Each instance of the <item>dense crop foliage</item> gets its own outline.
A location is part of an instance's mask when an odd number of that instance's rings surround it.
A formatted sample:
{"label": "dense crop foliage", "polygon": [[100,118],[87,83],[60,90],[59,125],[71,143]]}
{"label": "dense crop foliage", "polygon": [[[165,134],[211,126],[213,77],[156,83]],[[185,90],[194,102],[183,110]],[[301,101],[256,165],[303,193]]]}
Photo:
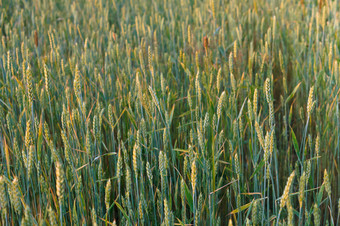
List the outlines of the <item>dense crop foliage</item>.
{"label": "dense crop foliage", "polygon": [[186,225],[335,225],[339,223],[340,93],[340,3],[336,0],[130,0],[1,0],[0,5],[0,151],[0,217],[2,225]]}

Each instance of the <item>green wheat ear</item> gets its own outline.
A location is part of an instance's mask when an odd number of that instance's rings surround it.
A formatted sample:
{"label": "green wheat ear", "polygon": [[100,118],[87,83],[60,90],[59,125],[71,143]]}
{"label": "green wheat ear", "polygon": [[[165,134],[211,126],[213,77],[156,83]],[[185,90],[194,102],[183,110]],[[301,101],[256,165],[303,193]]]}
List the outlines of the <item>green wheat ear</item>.
{"label": "green wheat ear", "polygon": [[0,204],[1,208],[5,210],[6,212],[8,203],[7,197],[6,186],[6,182],[4,176],[0,176]]}
{"label": "green wheat ear", "polygon": [[170,226],[170,211],[168,205],[168,203],[166,199],[164,199],[164,216],[165,214],[164,219],[164,223],[166,226]]}
{"label": "green wheat ear", "polygon": [[29,149],[28,155],[27,170],[28,178],[32,177],[31,176],[31,173],[33,168],[33,164],[35,153],[35,148],[32,144]]}
{"label": "green wheat ear", "polygon": [[314,87],[313,85],[310,89],[307,103],[307,116],[309,117],[312,111],[315,104],[314,100],[313,99],[314,91]]}
{"label": "green wheat ear", "polygon": [[314,222],[315,225],[318,226],[320,225],[320,210],[317,204],[314,204],[313,208]]}
{"label": "green wheat ear", "polygon": [[150,184],[152,184],[153,175],[152,174],[151,168],[149,162],[147,162],[146,167],[147,176],[149,180]]}
{"label": "green wheat ear", "polygon": [[106,211],[108,211],[110,206],[110,202],[111,190],[111,182],[110,178],[107,182],[105,189],[105,201]]}
{"label": "green wheat ear", "polygon": [[131,176],[131,171],[129,167],[127,165],[126,168],[125,178],[126,186],[126,193],[127,195],[131,194],[132,185]]}
{"label": "green wheat ear", "polygon": [[224,91],[223,91],[219,99],[217,107],[217,114],[218,120],[220,119],[222,112],[223,102],[224,104],[226,94],[225,93]]}
{"label": "green wheat ear", "polygon": [[301,209],[302,207],[305,196],[305,192],[306,180],[306,174],[304,171],[300,178],[299,185],[299,203]]}
{"label": "green wheat ear", "polygon": [[26,124],[25,140],[25,146],[28,151],[29,149],[32,144],[33,146],[33,138],[31,124],[31,120],[28,120]]}
{"label": "green wheat ear", "polygon": [[265,143],[262,130],[258,122],[257,121],[256,119],[255,121],[255,129],[258,137],[259,143],[260,141],[261,146],[263,149],[264,151],[265,149]]}
{"label": "green wheat ear", "polygon": [[320,136],[318,133],[316,138],[315,145],[315,153],[316,157],[319,157],[320,149]]}
{"label": "green wheat ear", "polygon": [[82,105],[81,98],[81,81],[80,72],[78,68],[78,65],[76,65],[75,72],[75,77],[73,87],[74,85],[74,90],[77,101],[80,106]]}
{"label": "green wheat ear", "polygon": [[31,68],[29,65],[26,71],[26,86],[27,94],[29,102],[29,103],[30,108],[33,104],[33,80]]}
{"label": "green wheat ear", "polygon": [[56,226],[58,225],[57,222],[55,213],[52,208],[51,205],[48,209],[49,222],[51,226]]}
{"label": "green wheat ear", "polygon": [[14,178],[11,184],[9,191],[10,196],[11,200],[11,203],[14,207],[15,211],[19,214],[21,212],[22,206],[20,199],[21,198],[21,194],[19,188],[20,188],[19,183],[19,181],[17,177],[14,177]]}
{"label": "green wheat ear", "polygon": [[92,219],[92,225],[97,226],[98,225],[97,220],[97,215],[95,210],[93,206],[91,213]]}

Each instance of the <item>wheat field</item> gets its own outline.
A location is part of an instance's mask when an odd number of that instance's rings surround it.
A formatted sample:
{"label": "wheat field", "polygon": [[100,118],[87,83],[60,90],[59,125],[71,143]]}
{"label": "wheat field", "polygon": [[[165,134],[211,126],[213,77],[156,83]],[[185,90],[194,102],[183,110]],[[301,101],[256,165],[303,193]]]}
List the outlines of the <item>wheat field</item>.
{"label": "wheat field", "polygon": [[340,142],[340,2],[335,0],[58,0],[0,0],[0,205],[0,225],[280,225],[340,225],[340,178],[339,174]]}

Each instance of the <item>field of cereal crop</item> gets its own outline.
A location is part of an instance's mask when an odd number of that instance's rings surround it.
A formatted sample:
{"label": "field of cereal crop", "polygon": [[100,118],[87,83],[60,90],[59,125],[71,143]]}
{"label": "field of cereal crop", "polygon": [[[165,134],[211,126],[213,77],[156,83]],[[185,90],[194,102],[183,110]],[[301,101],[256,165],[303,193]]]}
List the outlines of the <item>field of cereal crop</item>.
{"label": "field of cereal crop", "polygon": [[0,0],[0,225],[220,225],[340,225],[340,173],[340,2],[335,0],[50,0]]}

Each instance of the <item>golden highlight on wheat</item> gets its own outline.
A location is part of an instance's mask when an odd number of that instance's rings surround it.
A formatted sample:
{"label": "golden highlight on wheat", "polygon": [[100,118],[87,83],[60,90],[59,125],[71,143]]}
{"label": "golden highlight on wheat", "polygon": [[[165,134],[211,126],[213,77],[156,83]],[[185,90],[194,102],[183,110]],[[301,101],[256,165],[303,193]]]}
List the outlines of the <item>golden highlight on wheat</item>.
{"label": "golden highlight on wheat", "polygon": [[287,201],[288,201],[290,190],[290,188],[292,184],[293,180],[295,176],[295,171],[293,171],[289,177],[288,179],[285,187],[283,193],[280,204],[280,208],[286,207],[285,206]]}

